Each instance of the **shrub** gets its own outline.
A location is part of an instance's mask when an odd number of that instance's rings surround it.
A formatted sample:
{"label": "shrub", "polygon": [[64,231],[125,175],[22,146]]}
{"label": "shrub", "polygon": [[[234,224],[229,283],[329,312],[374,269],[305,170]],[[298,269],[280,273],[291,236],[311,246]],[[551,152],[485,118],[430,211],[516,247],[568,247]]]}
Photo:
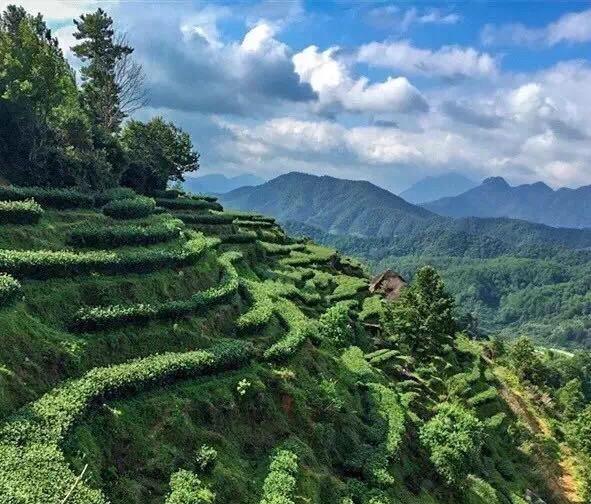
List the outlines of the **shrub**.
{"label": "shrub", "polygon": [[171,199],[175,199],[185,194],[183,191],[175,189],[168,189],[164,190],[156,190],[151,192],[151,196],[155,198]]}
{"label": "shrub", "polygon": [[215,494],[209,488],[205,486],[197,476],[190,471],[182,469],[173,474],[170,480],[170,493],[163,504],[212,504],[215,500]]}
{"label": "shrub", "polygon": [[232,216],[222,213],[210,213],[199,214],[193,213],[185,213],[175,214],[175,218],[176,217],[180,219],[187,224],[217,225],[232,224],[234,219]]}
{"label": "shrub", "polygon": [[0,224],[37,224],[43,213],[43,208],[31,198],[26,200],[18,201],[0,201]]}
{"label": "shrub", "polygon": [[214,196],[205,195],[201,194],[190,194],[189,198],[197,200],[204,200],[210,202],[215,202],[219,199],[218,198]]}
{"label": "shrub", "polygon": [[80,308],[71,324],[71,328],[78,331],[91,331],[111,329],[133,323],[144,323],[151,320],[176,318],[187,315],[201,308],[207,307],[225,300],[237,291],[239,280],[238,273],[232,263],[243,256],[238,252],[232,251],[224,253],[218,260],[223,270],[222,284],[197,293],[185,300],[164,302],[159,304],[147,304],[143,303],[128,305],[115,305],[103,307]]}
{"label": "shrub", "polygon": [[368,388],[375,410],[385,423],[385,434],[384,445],[386,452],[389,457],[396,455],[399,450],[406,429],[405,424],[406,415],[405,410],[400,401],[397,393],[393,390],[383,385],[376,383],[369,383]]}
{"label": "shrub", "polygon": [[283,255],[287,256],[291,254],[292,251],[301,251],[305,250],[305,245],[301,244],[294,244],[284,245],[259,241],[259,244],[268,255]]}
{"label": "shrub", "polygon": [[214,201],[208,201],[204,199],[182,198],[171,199],[163,198],[156,198],[156,204],[167,209],[178,210],[216,210],[220,211],[224,209],[220,204]]}
{"label": "shrub", "polygon": [[275,224],[273,223],[260,220],[234,220],[235,224],[241,227],[265,228],[269,228],[274,227]]}
{"label": "shrub", "polygon": [[144,273],[166,268],[186,266],[195,262],[207,248],[218,242],[214,239],[208,239],[200,234],[177,249],[143,249],[120,253],[103,251],[81,252],[37,250],[12,250],[0,249],[0,270],[8,273],[18,278],[34,278],[43,279],[95,273],[112,274]]}
{"label": "shrub", "polygon": [[296,485],[296,478],[298,471],[298,458],[293,452],[286,450],[279,450],[272,459],[269,472],[264,482],[262,496],[260,504],[295,504],[294,496]]}
{"label": "shrub", "polygon": [[46,188],[34,187],[0,186],[0,200],[13,201],[20,201],[33,199],[45,207],[61,209],[66,209],[84,207],[89,208],[94,206],[94,198],[92,195],[69,189]]}
{"label": "shrub", "polygon": [[131,199],[124,199],[112,200],[103,207],[103,213],[108,216],[117,219],[132,219],[143,218],[153,213],[156,205],[154,199],[146,197],[136,197]]}
{"label": "shrub", "polygon": [[15,279],[11,276],[7,274],[0,273],[0,307],[8,306],[16,300],[22,293],[22,288],[20,283]]}
{"label": "shrub", "polygon": [[196,455],[196,463],[201,471],[208,471],[212,469],[216,461],[218,453],[213,447],[205,444],[201,446]]}
{"label": "shrub", "polygon": [[288,327],[288,332],[283,338],[269,347],[264,353],[264,358],[268,360],[283,360],[294,354],[308,338],[314,327],[295,304],[285,299],[279,299],[275,302],[277,314],[284,320]]}
{"label": "shrub", "polygon": [[95,206],[101,207],[113,200],[129,199],[133,199],[139,196],[133,189],[125,187],[117,187],[102,192],[95,195]]}
{"label": "shrub", "polygon": [[473,466],[480,452],[484,439],[484,426],[481,421],[470,412],[458,404],[450,403],[442,403],[438,408],[438,413],[420,429],[420,442],[430,451],[430,459],[442,477],[450,484],[458,484],[465,479],[469,472],[472,472]]}
{"label": "shrub", "polygon": [[320,337],[326,339],[339,346],[349,346],[352,342],[354,334],[349,314],[349,308],[347,304],[343,303],[339,303],[329,308],[325,313],[321,315],[319,319],[320,325]]}
{"label": "shrub", "polygon": [[377,295],[373,295],[365,298],[363,302],[362,309],[358,316],[361,321],[379,320],[383,311],[383,302],[381,296]]}
{"label": "shrub", "polygon": [[256,232],[248,231],[234,234],[227,235],[222,237],[222,242],[228,244],[256,243],[257,237]]}
{"label": "shrub", "polygon": [[148,245],[165,242],[179,237],[181,231],[183,227],[183,222],[177,219],[171,219],[161,223],[145,226],[133,225],[109,227],[96,227],[75,229],[69,233],[67,240],[67,244],[77,247],[112,248],[123,246],[142,245]]}
{"label": "shrub", "polygon": [[0,495],[9,502],[20,502],[28,504],[56,501],[56,496],[64,497],[74,487],[67,504],[106,504],[107,500],[99,491],[89,489],[84,483],[79,482],[58,446],[66,434],[87,410],[92,405],[101,404],[106,400],[134,394],[146,389],[171,383],[175,381],[240,367],[246,364],[253,354],[252,346],[246,342],[227,340],[209,349],[180,353],[166,353],[133,360],[125,363],[102,368],[94,368],[81,378],[71,380],[56,388],[22,410],[0,428]]}

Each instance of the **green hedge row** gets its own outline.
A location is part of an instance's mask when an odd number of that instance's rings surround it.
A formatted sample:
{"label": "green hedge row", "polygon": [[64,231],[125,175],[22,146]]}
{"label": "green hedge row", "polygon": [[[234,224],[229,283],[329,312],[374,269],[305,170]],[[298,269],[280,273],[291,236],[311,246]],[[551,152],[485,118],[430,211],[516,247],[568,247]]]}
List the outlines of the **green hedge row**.
{"label": "green hedge row", "polygon": [[170,481],[170,487],[171,491],[165,500],[165,504],[212,504],[215,500],[215,495],[193,472],[182,469],[172,475]]}
{"label": "green hedge row", "polygon": [[163,198],[157,198],[156,201],[157,205],[172,210],[215,210],[220,211],[224,209],[219,203],[210,201],[204,199],[182,198],[171,199]]}
{"label": "green hedge row", "polygon": [[180,219],[187,224],[217,225],[232,224],[234,220],[234,217],[227,215],[223,213],[206,213],[202,214],[194,213],[176,213],[175,216]]}
{"label": "green hedge row", "polygon": [[0,273],[0,307],[4,307],[9,305],[15,301],[18,297],[22,295],[22,288],[20,283],[10,275]]}
{"label": "green hedge row", "polygon": [[60,209],[66,209],[83,207],[93,207],[95,203],[94,195],[68,189],[64,189],[33,187],[0,186],[0,200],[13,201],[21,201],[30,199],[34,199],[43,206]]}
{"label": "green hedge row", "polygon": [[179,237],[181,231],[184,225],[182,221],[178,219],[172,219],[159,223],[146,226],[132,225],[126,225],[110,227],[97,226],[95,227],[74,229],[68,235],[66,244],[77,247],[108,248],[113,248],[123,246],[144,245],[148,245],[166,242]]}
{"label": "green hedge row", "polygon": [[248,363],[253,355],[253,348],[249,343],[235,340],[227,340],[209,349],[182,353],[166,353],[133,360],[126,363],[102,368],[95,368],[79,379],[72,380],[53,390],[19,412],[0,428],[0,501],[8,503],[33,504],[62,502],[71,489],[67,504],[107,504],[107,499],[100,491],[92,490],[83,482],[77,482],[77,475],[71,469],[59,447],[65,436],[93,404],[101,404],[111,399],[135,394],[147,389],[169,384],[177,380],[191,378],[240,367]]}
{"label": "green hedge row", "polygon": [[272,458],[269,469],[269,473],[265,479],[260,504],[295,504],[296,479],[298,472],[298,456],[289,450],[279,450]]}
{"label": "green hedge row", "polygon": [[218,260],[223,272],[222,282],[217,286],[197,293],[185,300],[175,301],[169,301],[157,304],[151,304],[141,303],[129,305],[116,305],[101,307],[93,307],[83,308],[78,311],[71,325],[72,329],[78,331],[87,331],[108,330],[134,323],[144,323],[151,320],[172,319],[188,315],[198,310],[226,300],[237,291],[239,283],[239,276],[233,263],[242,257],[241,252],[231,251],[221,255]]}
{"label": "green hedge row", "polygon": [[237,320],[237,327],[240,329],[249,329],[262,327],[269,322],[275,310],[274,300],[281,296],[292,295],[297,289],[293,285],[275,281],[269,280],[262,282],[255,282],[250,280],[242,279],[241,284],[247,292],[252,304],[251,308]]}
{"label": "green hedge row", "polygon": [[[385,427],[384,445],[386,452],[389,457],[395,456],[399,451],[406,429],[406,412],[404,407],[401,403],[397,393],[393,390],[381,384],[375,383],[366,384],[376,413],[383,420]],[[375,426],[379,425],[376,421]]]}
{"label": "green hedge row", "polygon": [[129,199],[133,199],[139,196],[133,189],[125,187],[117,187],[95,194],[94,199],[94,203],[96,207],[101,207],[110,202],[114,200]]}
{"label": "green hedge row", "polygon": [[153,198],[139,196],[134,198],[119,199],[111,201],[104,206],[102,210],[105,215],[116,219],[134,219],[147,217],[155,211],[156,204]]}
{"label": "green hedge row", "polygon": [[256,243],[257,239],[257,236],[255,232],[240,232],[242,233],[237,233],[224,236],[221,237],[222,243],[231,244]]}
{"label": "green hedge row", "polygon": [[164,190],[158,190],[151,192],[151,196],[155,198],[174,199],[175,199],[186,194],[183,191],[174,189],[168,189]]}
{"label": "green hedge row", "polygon": [[288,331],[285,336],[265,350],[264,355],[264,359],[274,361],[285,360],[296,352],[311,335],[311,331],[315,329],[313,325],[293,302],[283,299],[279,299],[275,301],[276,312],[284,321],[288,327]]}
{"label": "green hedge row", "polygon": [[305,250],[305,244],[293,244],[285,245],[259,241],[259,244],[268,255],[282,255],[286,256],[290,255],[292,251],[301,251]]}
{"label": "green hedge row", "polygon": [[36,224],[44,213],[42,207],[32,199],[26,199],[28,200],[14,201],[0,201],[0,224]]}
{"label": "green hedge row", "polygon": [[160,269],[185,266],[194,263],[208,247],[214,246],[218,241],[214,239],[209,239],[200,234],[185,243],[181,248],[173,249],[142,249],[121,253],[102,251],[82,252],[35,250],[12,250],[0,249],[0,271],[8,273],[18,278],[34,278],[43,279],[95,273],[112,274],[143,273]]}
{"label": "green hedge row", "polygon": [[190,193],[189,198],[197,200],[202,200],[210,202],[214,202],[218,201],[218,197],[201,194],[191,194]]}
{"label": "green hedge row", "polygon": [[363,278],[353,277],[345,275],[338,275],[333,279],[337,285],[333,293],[328,298],[328,302],[336,302],[353,298],[360,292],[368,289],[367,280]]}
{"label": "green hedge row", "polygon": [[232,215],[236,219],[251,221],[258,221],[271,223],[275,223],[277,221],[272,217],[268,217],[263,215],[244,212],[235,211],[233,212],[226,212]]}
{"label": "green hedge row", "polygon": [[259,221],[255,220],[237,220],[239,219],[235,220],[235,224],[242,227],[265,228],[271,228],[275,226],[273,223],[260,220]]}

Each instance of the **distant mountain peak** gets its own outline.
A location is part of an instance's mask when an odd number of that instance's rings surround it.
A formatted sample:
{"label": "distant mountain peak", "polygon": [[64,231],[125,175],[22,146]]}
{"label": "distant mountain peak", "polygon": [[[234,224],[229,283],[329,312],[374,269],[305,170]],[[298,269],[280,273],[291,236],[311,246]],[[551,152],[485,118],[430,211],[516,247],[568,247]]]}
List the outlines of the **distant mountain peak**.
{"label": "distant mountain peak", "polygon": [[498,176],[494,176],[492,177],[486,178],[482,183],[482,185],[492,186],[500,188],[511,188],[511,187],[507,181],[502,177]]}
{"label": "distant mountain peak", "polygon": [[476,186],[476,182],[461,174],[456,172],[449,172],[438,175],[430,175],[420,180],[404,191],[400,193],[400,197],[413,204],[420,204],[446,197],[455,196],[464,192]]}

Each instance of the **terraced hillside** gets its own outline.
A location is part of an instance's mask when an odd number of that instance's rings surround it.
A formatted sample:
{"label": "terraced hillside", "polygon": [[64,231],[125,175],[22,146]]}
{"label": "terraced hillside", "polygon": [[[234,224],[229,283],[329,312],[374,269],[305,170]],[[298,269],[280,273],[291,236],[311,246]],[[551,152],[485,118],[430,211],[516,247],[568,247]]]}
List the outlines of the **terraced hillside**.
{"label": "terraced hillside", "polygon": [[[538,498],[557,503],[579,502],[578,488],[564,487],[561,475],[571,478],[566,451],[556,443],[552,430],[541,433],[521,422],[522,411],[512,406],[510,373],[483,356],[483,346],[457,334],[434,354],[423,359],[389,345],[380,328],[382,298],[368,293],[368,280],[360,265],[329,248],[290,239],[270,217],[225,211],[213,198],[167,191],[148,199],[122,189],[94,196],[69,191],[4,188],[0,194],[0,255],[0,504],[259,503],[269,504],[318,503],[362,504],[463,502],[474,504],[534,502]],[[557,444],[551,455],[546,446]]]}

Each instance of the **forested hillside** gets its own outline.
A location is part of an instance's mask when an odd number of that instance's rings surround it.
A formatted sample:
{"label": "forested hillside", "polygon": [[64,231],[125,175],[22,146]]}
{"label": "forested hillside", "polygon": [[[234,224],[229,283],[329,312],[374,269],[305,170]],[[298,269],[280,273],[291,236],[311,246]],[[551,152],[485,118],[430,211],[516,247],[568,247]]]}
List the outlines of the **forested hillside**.
{"label": "forested hillside", "polygon": [[[456,303],[437,270],[428,266],[418,268],[411,284],[388,302],[360,262],[310,240],[289,236],[272,216],[224,209],[214,196],[184,192],[178,187],[187,172],[197,170],[199,157],[188,134],[160,117],[143,122],[127,117],[143,103],[142,70],[130,57],[134,52],[102,9],[76,19],[72,51],[82,63],[78,81],[42,18],[10,5],[0,17],[0,127],[0,446],[0,504],[456,504],[591,503],[591,354],[560,352],[534,346],[530,339],[483,338],[471,316],[472,300]],[[485,253],[499,273],[498,293],[532,279],[538,288],[573,280],[573,268],[585,279],[587,234],[501,221],[479,225],[466,221],[437,246],[463,251],[465,261]],[[345,227],[357,201],[370,208],[355,224],[358,233],[381,235],[395,227],[427,230],[423,243],[445,220],[369,184],[307,177],[285,200],[302,214],[310,208],[327,214],[308,217],[334,232]],[[370,240],[318,232],[321,238],[340,240],[352,249],[385,251],[393,236]],[[504,266],[504,250],[523,253],[521,264]],[[555,261],[538,268],[539,256],[552,252]],[[339,184],[340,197],[330,201],[332,183]],[[278,201],[265,192],[269,207],[280,208]],[[317,197],[310,206],[302,190]],[[472,237],[480,232],[483,241],[473,246]],[[289,175],[291,187],[300,175]]]}

